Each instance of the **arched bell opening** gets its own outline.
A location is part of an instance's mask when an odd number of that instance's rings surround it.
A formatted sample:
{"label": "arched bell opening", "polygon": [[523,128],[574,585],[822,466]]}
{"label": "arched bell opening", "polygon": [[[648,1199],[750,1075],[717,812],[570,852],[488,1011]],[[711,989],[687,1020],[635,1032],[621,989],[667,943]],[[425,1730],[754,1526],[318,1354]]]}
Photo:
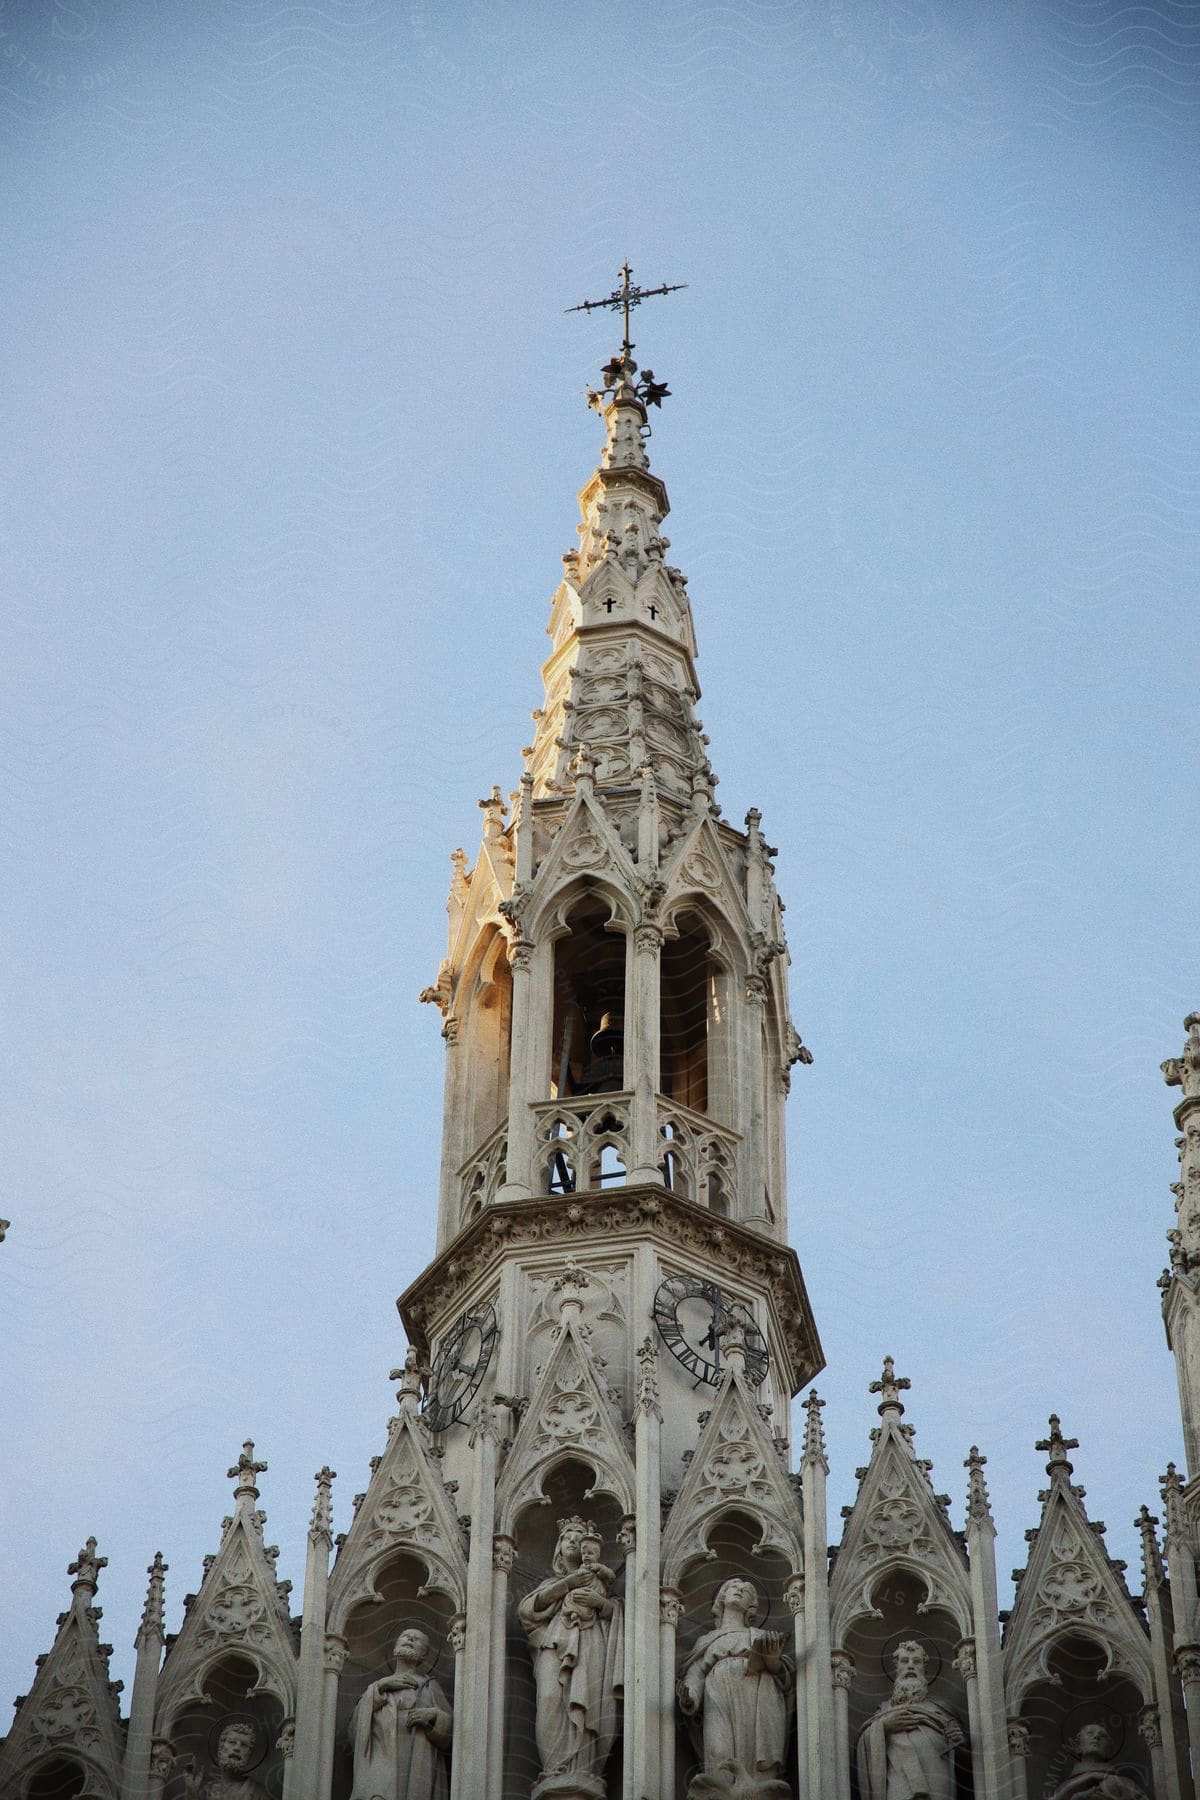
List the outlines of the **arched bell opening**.
{"label": "arched bell opening", "polygon": [[71,1758],[56,1755],[38,1765],[21,1788],[22,1800],[73,1800],[84,1793],[88,1775],[82,1765]]}
{"label": "arched bell opening", "polygon": [[454,1653],[449,1640],[449,1626],[455,1610],[451,1597],[441,1589],[429,1588],[430,1574],[420,1559],[403,1552],[387,1562],[374,1578],[378,1599],[363,1600],[348,1613],[343,1630],[347,1650],[338,1690],[332,1800],[346,1800],[353,1788],[353,1749],[351,1731],[354,1710],[370,1683],[392,1674],[394,1645],[404,1629],[417,1626],[430,1640],[432,1655],[427,1671],[453,1703]]}
{"label": "arched bell opening", "polygon": [[[761,1551],[762,1528],[752,1515],[734,1509],[718,1518],[707,1535],[709,1557],[695,1560],[681,1572],[677,1585],[682,1608],[676,1632],[676,1676],[685,1676],[703,1637],[717,1627],[714,1606],[726,1583],[736,1578],[752,1584],[759,1599],[752,1623],[753,1627],[782,1636],[784,1655],[795,1664],[793,1617],[784,1601],[785,1584],[792,1571],[786,1558],[776,1550]],[[703,1713],[688,1721],[676,1705],[676,1800],[685,1800],[690,1782],[702,1766]],[[787,1683],[787,1760],[784,1778],[795,1793],[797,1777],[795,1741],[794,1676]]]}
{"label": "arched bell opening", "polygon": [[884,1572],[871,1590],[871,1602],[879,1616],[861,1615],[851,1621],[838,1648],[849,1655],[851,1663],[848,1703],[848,1732],[852,1771],[852,1794],[861,1800],[858,1754],[866,1727],[880,1708],[891,1702],[898,1675],[903,1672],[904,1658],[896,1659],[902,1645],[918,1644],[925,1660],[914,1658],[907,1666],[923,1672],[928,1701],[951,1715],[961,1729],[963,1741],[945,1758],[953,1770],[953,1800],[969,1800],[974,1791],[970,1759],[967,1700],[963,1678],[953,1664],[965,1632],[948,1608],[927,1605],[929,1591],[925,1579],[913,1569],[900,1566]]}
{"label": "arched bell opening", "polygon": [[[568,1457],[548,1471],[542,1483],[543,1502],[523,1508],[515,1521],[515,1555],[510,1582],[510,1603],[506,1625],[505,1758],[503,1800],[527,1800],[541,1768],[536,1736],[537,1700],[536,1647],[521,1619],[521,1603],[554,1577],[555,1554],[564,1520],[579,1518],[595,1528],[599,1543],[588,1550],[615,1579],[602,1581],[623,1615],[626,1553],[617,1536],[623,1517],[621,1504],[612,1493],[591,1491],[597,1484],[597,1471],[580,1459]],[[616,1711],[617,1734],[605,1770],[610,1800],[618,1800],[621,1790],[621,1708]],[[542,1671],[548,1682],[555,1670]]]}
{"label": "arched bell opening", "polygon": [[625,1081],[624,1039],[626,1010],[626,938],[606,901],[587,893],[572,906],[566,916],[567,931],[554,942],[553,1014],[548,1092],[552,1097],[587,1096],[621,1092]]}
{"label": "arched bell opening", "polygon": [[[1074,1771],[1081,1732],[1093,1752],[1148,1793],[1154,1791],[1148,1753],[1138,1731],[1138,1714],[1146,1701],[1133,1681],[1122,1675],[1105,1676],[1109,1658],[1102,1644],[1082,1633],[1064,1634],[1043,1659],[1047,1675],[1028,1689],[1022,1701],[1019,1718],[1029,1731],[1027,1765],[1029,1793],[1052,1795]],[[1102,1749],[1098,1733],[1103,1732],[1108,1748]]]}
{"label": "arched bell opening", "polygon": [[714,951],[714,933],[696,910],[677,914],[664,941],[660,961],[660,1090],[664,1097],[733,1126],[730,1072],[731,1024],[729,1016],[729,983],[726,969]]}
{"label": "arched bell opening", "polygon": [[253,1691],[259,1682],[259,1669],[249,1658],[234,1653],[217,1660],[204,1674],[200,1689],[203,1701],[189,1700],[159,1728],[158,1735],[168,1740],[175,1750],[175,1765],[164,1791],[164,1800],[183,1800],[185,1771],[190,1770],[206,1783],[218,1774],[221,1738],[227,1729],[242,1729],[250,1739],[244,1772],[274,1795],[281,1794],[284,1769],[282,1754],[277,1748],[285,1707],[273,1693]]}
{"label": "arched bell opening", "polygon": [[467,1069],[461,1092],[466,1113],[463,1141],[469,1155],[502,1124],[507,1114],[509,1097],[512,1012],[512,979],[505,938],[494,925],[485,932],[476,955],[473,975],[468,972],[466,998],[459,1006],[459,1041],[466,1045]]}

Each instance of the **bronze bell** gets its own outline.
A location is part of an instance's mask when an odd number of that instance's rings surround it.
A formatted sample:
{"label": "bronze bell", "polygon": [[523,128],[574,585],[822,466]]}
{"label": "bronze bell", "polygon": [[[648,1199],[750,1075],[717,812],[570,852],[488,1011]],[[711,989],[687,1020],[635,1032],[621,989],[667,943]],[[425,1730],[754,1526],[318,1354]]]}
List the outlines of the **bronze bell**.
{"label": "bronze bell", "polygon": [[583,1094],[595,1094],[620,1091],[623,1083],[623,1059],[624,1023],[622,1013],[613,1007],[602,1012],[599,1025],[589,1040],[589,1061],[582,1073],[577,1091]]}

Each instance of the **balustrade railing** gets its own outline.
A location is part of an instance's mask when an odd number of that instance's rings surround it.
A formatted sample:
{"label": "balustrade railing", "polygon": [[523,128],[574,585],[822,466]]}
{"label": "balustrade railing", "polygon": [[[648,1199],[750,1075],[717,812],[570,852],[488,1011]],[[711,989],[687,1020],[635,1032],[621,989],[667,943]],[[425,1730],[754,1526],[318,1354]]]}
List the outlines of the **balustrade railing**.
{"label": "balustrade railing", "polygon": [[568,1097],[535,1104],[533,1108],[537,1121],[535,1137],[538,1164],[534,1183],[541,1192],[560,1193],[625,1184],[629,1159],[631,1094],[626,1092],[574,1098]]}
{"label": "balustrade railing", "polygon": [[739,1134],[721,1126],[705,1114],[659,1096],[657,1103],[658,1134],[662,1144],[661,1170],[666,1187],[707,1207],[719,1216],[736,1218]]}

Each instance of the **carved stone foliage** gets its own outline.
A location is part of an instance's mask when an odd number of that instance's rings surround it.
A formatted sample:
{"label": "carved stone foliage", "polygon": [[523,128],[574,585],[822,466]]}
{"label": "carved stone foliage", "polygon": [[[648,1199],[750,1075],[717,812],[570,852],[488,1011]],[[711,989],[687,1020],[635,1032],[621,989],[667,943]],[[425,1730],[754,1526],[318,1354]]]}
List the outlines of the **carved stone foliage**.
{"label": "carved stone foliage", "polygon": [[1035,1682],[1056,1680],[1050,1658],[1056,1644],[1068,1635],[1083,1634],[1105,1652],[1107,1674],[1124,1673],[1149,1701],[1153,1694],[1150,1654],[1144,1626],[1085,1511],[1080,1492],[1069,1483],[1070,1465],[1063,1475],[1052,1477],[1027,1567],[1019,1580],[1004,1645],[1005,1685],[1011,1712],[1019,1713],[1024,1696]]}
{"label": "carved stone foliage", "polygon": [[1062,1517],[1054,1528],[1049,1560],[1037,1582],[1032,1609],[1032,1622],[1037,1630],[1053,1630],[1067,1623],[1088,1623],[1105,1629],[1115,1622],[1115,1612],[1105,1588],[1105,1583],[1079,1527],[1075,1522]]}
{"label": "carved stone foliage", "polygon": [[715,1221],[706,1209],[660,1188],[628,1187],[618,1193],[565,1198],[555,1195],[533,1200],[496,1204],[461,1236],[402,1297],[402,1315],[412,1337],[428,1338],[428,1319],[448,1317],[461,1308],[462,1296],[475,1290],[480,1277],[494,1267],[498,1233],[509,1247],[550,1245],[575,1254],[590,1243],[610,1248],[612,1238],[621,1235],[707,1256],[718,1246],[726,1270],[770,1295],[789,1348],[794,1385],[804,1385],[823,1364],[795,1253],[730,1220]]}
{"label": "carved stone foliage", "polygon": [[664,920],[691,894],[699,893],[713,902],[741,943],[748,959],[755,928],[747,911],[741,882],[731,865],[731,858],[712,819],[706,816],[699,819],[692,830],[678,842],[662,871],[665,892],[660,911]]}
{"label": "carved stone foliage", "polygon": [[565,1317],[558,1339],[541,1374],[507,1459],[497,1490],[497,1522],[499,1531],[510,1534],[523,1507],[542,1501],[544,1477],[568,1455],[588,1463],[596,1473],[594,1487],[615,1495],[625,1512],[634,1512],[634,1470],[622,1436],[621,1424],[604,1390],[577,1321]]}
{"label": "carved stone foliage", "polygon": [[663,1538],[662,1565],[664,1583],[674,1584],[691,1563],[714,1556],[708,1543],[713,1528],[721,1518],[737,1511],[752,1518],[761,1531],[759,1550],[776,1550],[795,1571],[801,1567],[800,1520],[792,1490],[754,1400],[736,1369],[731,1368],[709,1413],[678,1496],[671,1509]]}
{"label": "carved stone foliage", "polygon": [[424,1566],[428,1585],[445,1593],[459,1609],[465,1602],[466,1550],[461,1525],[423,1437],[414,1401],[406,1396],[390,1433],[387,1449],[376,1467],[330,1575],[328,1629],[340,1633],[352,1607],[375,1596],[378,1575],[397,1553],[408,1553]]}
{"label": "carved stone foliage", "polygon": [[604,874],[625,894],[636,890],[636,871],[614,827],[606,817],[603,807],[588,793],[578,793],[539,868],[524,900],[522,925],[525,936],[537,941],[548,910],[552,912],[562,888],[582,874]]}
{"label": "carved stone foliage", "polygon": [[29,1726],[29,1748],[38,1752],[69,1744],[94,1754],[103,1744],[102,1716],[81,1650],[76,1647],[67,1652],[57,1666],[41,1700],[31,1711]]}
{"label": "carved stone foliage", "polygon": [[[239,1545],[219,1572],[214,1590],[205,1600],[194,1640],[196,1649],[203,1650],[234,1643],[241,1645],[268,1645],[271,1637],[267,1600],[255,1581],[249,1555],[244,1545]],[[214,1586],[211,1576],[207,1586]]]}
{"label": "carved stone foliage", "polygon": [[[585,1265],[587,1280],[584,1305],[585,1316],[593,1323],[610,1322],[619,1327],[625,1324],[628,1263],[595,1265],[588,1261]],[[531,1277],[531,1303],[527,1317],[526,1335],[529,1341],[548,1332],[556,1332],[560,1322],[559,1291],[561,1272]]]}
{"label": "carved stone foliage", "polygon": [[263,1514],[241,1500],[227,1524],[219,1551],[208,1566],[200,1590],[188,1611],[181,1631],[166,1660],[158,1691],[159,1717],[164,1736],[170,1738],[170,1724],[184,1706],[205,1700],[205,1682],[212,1668],[230,1651],[246,1656],[257,1669],[256,1690],[274,1693],[288,1714],[294,1710],[298,1661],[290,1624],[288,1600],[289,1585],[275,1580],[274,1551],[263,1544]]}
{"label": "carved stone foliage", "polygon": [[94,1591],[94,1583],[85,1594],[77,1588],[71,1609],[61,1617],[54,1646],[42,1662],[31,1691],[17,1713],[7,1739],[0,1743],[0,1794],[24,1794],[29,1773],[40,1761],[56,1752],[66,1752],[85,1766],[84,1794],[117,1800],[121,1754],[117,1723],[117,1696],[121,1683],[109,1683],[107,1646],[99,1645],[97,1634],[98,1609],[86,1603]]}
{"label": "carved stone foliage", "polygon": [[971,1629],[971,1602],[964,1554],[951,1532],[944,1513],[933,1492],[926,1466],[918,1461],[898,1410],[886,1410],[853,1507],[848,1517],[830,1588],[835,1642],[843,1641],[853,1619],[880,1615],[874,1596],[884,1573],[903,1569],[915,1574],[925,1587],[924,1605],[943,1607],[958,1621],[964,1637]]}

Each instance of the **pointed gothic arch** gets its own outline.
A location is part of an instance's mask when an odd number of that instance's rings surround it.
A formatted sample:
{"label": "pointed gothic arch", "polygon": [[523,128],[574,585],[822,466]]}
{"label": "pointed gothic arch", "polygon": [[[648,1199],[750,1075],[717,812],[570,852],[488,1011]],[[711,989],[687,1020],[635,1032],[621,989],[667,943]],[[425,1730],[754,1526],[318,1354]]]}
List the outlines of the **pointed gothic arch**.
{"label": "pointed gothic arch", "polygon": [[683,893],[666,917],[660,963],[660,1066],[658,1086],[664,1098],[733,1127],[736,1116],[736,1045],[734,999],[741,961],[735,934],[717,908],[703,897]]}
{"label": "pointed gothic arch", "polygon": [[462,1141],[472,1155],[503,1122],[507,1113],[510,1077],[512,1010],[512,979],[507,940],[498,918],[485,922],[471,951],[459,985],[456,1007],[459,1040],[465,1047],[466,1063],[462,1088],[463,1100]]}
{"label": "pointed gothic arch", "polygon": [[171,1742],[177,1758],[186,1766],[190,1757],[198,1769],[215,1764],[215,1737],[223,1719],[232,1714],[252,1717],[259,1735],[259,1760],[252,1772],[255,1779],[266,1782],[282,1768],[276,1745],[283,1719],[294,1713],[295,1695],[281,1695],[247,1647],[221,1646],[191,1667],[187,1683],[169,1697],[156,1722],[156,1737]]}
{"label": "pointed gothic arch", "polygon": [[548,934],[552,955],[550,1049],[546,1093],[557,1098],[622,1091],[625,1085],[624,1028],[627,1009],[629,922],[608,885],[589,881],[562,896],[556,909],[557,928]]}
{"label": "pointed gothic arch", "polygon": [[20,1800],[76,1800],[76,1796],[116,1794],[110,1783],[101,1776],[102,1785],[92,1785],[99,1772],[91,1768],[77,1755],[55,1751],[48,1754],[29,1770],[21,1785]]}

